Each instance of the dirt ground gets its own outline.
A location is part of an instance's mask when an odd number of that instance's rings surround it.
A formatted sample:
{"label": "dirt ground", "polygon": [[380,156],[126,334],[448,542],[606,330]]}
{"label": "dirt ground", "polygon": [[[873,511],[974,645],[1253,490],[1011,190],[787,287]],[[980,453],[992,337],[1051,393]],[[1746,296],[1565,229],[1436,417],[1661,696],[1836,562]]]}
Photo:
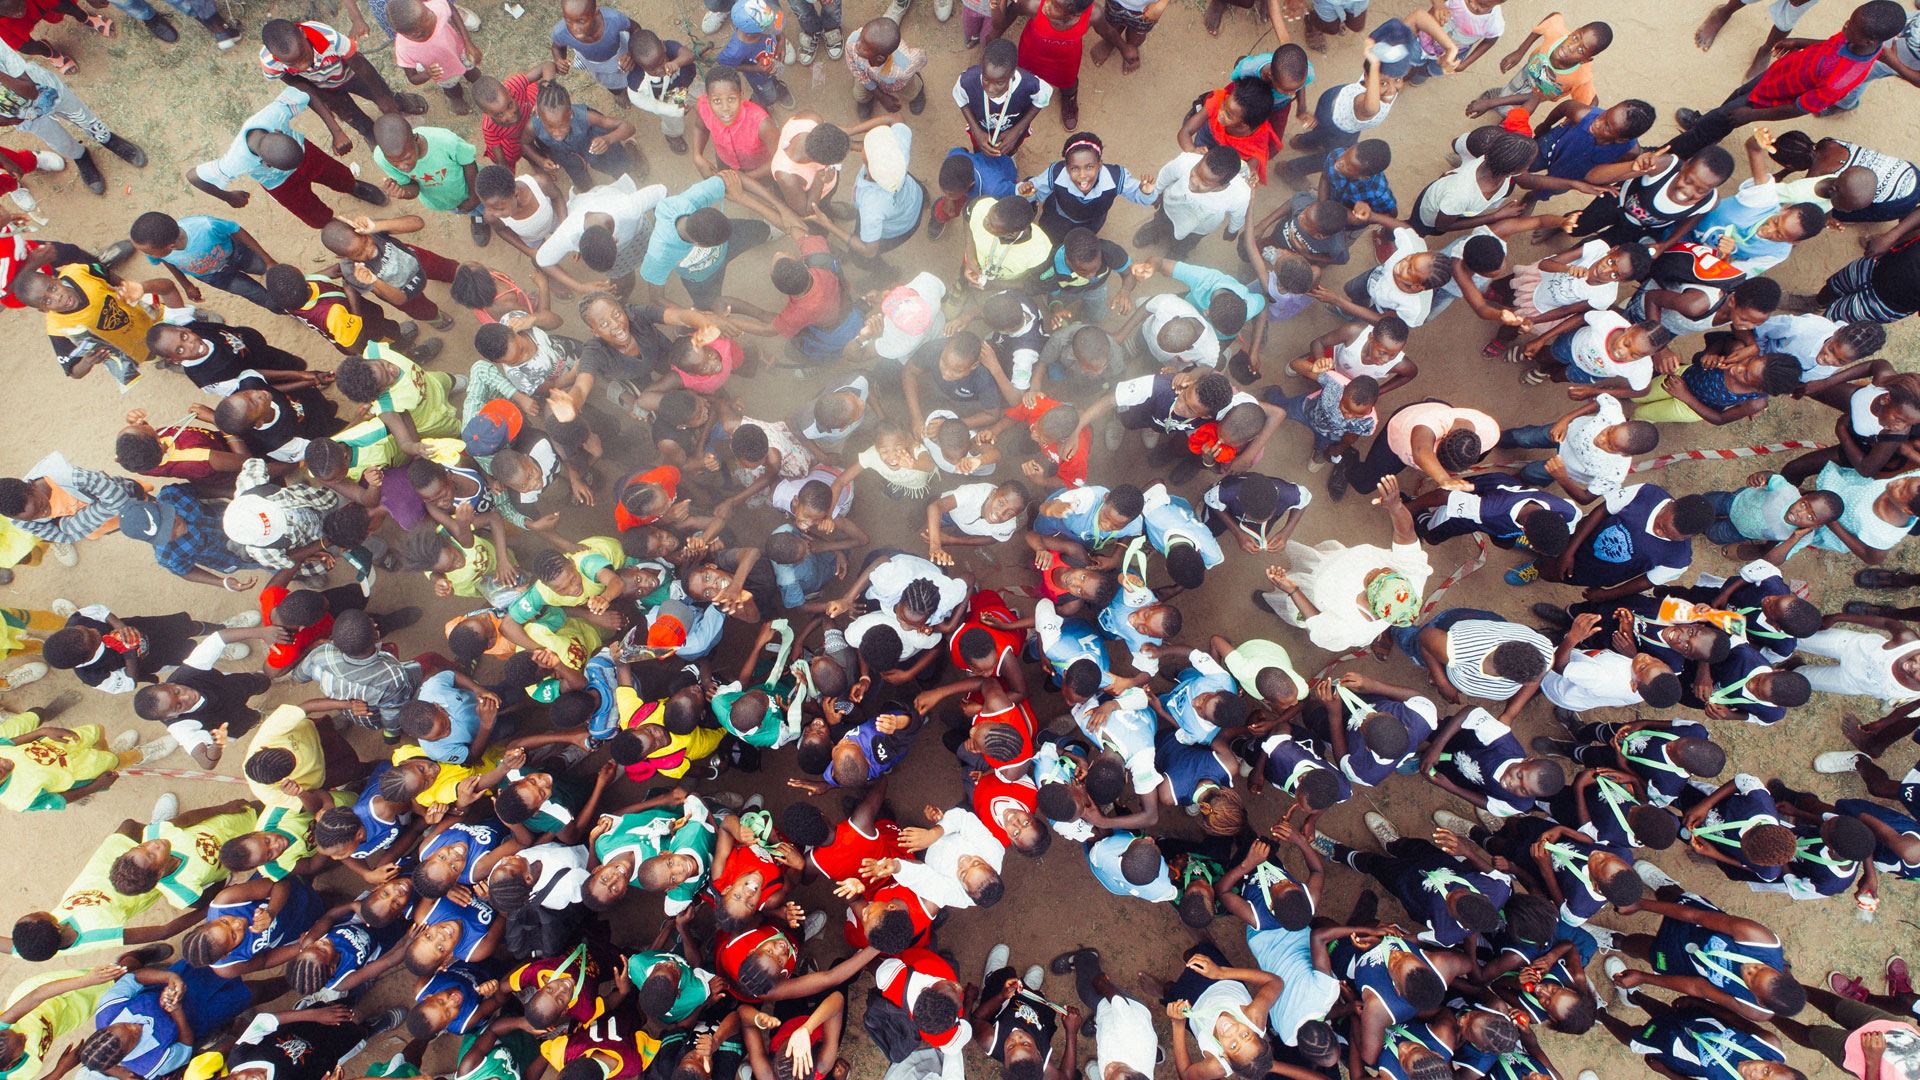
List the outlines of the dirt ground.
{"label": "dirt ground", "polygon": [[[71,172],[30,183],[52,220],[41,234],[102,249],[145,209],[237,217],[280,259],[311,268],[323,261],[318,239],[251,186],[252,204],[235,213],[184,186],[182,171],[221,152],[241,121],[271,96],[252,59],[259,24],[271,17],[335,19],[331,3],[225,5],[245,25],[246,45],[221,54],[197,25],[177,16],[182,42],[162,47],[124,15],[114,38],[100,39],[69,22],[42,32],[82,63],[71,83],[112,126],[146,146],[151,164],[138,171],[103,153],[109,197],[89,195]],[[1008,899],[990,913],[958,913],[939,938],[973,981],[988,947],[1004,940],[1022,967],[1079,943],[1100,946],[1123,986],[1137,969],[1169,975],[1192,938],[1171,908],[1110,896],[1090,877],[1074,845],[1059,844],[1040,861],[1007,858]],[[1230,15],[1217,41],[1205,36],[1198,2],[1180,0],[1146,44],[1143,70],[1123,78],[1117,62],[1083,73],[1083,126],[1106,137],[1110,160],[1150,176],[1176,149],[1172,134],[1193,97],[1218,85],[1235,57],[1273,44],[1269,29],[1242,12]],[[1691,32],[1707,4],[1623,0],[1568,8],[1569,17],[1609,19],[1617,40],[1596,66],[1603,101],[1642,96],[1662,114],[1648,143],[1671,136],[1674,107],[1714,105],[1737,83],[1767,24],[1759,9],[1738,16],[1709,56],[1692,46]],[[55,448],[82,464],[108,468],[121,412],[138,406],[159,422],[183,415],[198,393],[182,378],[155,372],[123,393],[103,374],[77,384],[60,377],[32,312],[0,320],[15,405],[29,410],[26,429],[0,444],[0,473],[16,474]],[[1750,894],[1672,850],[1659,861],[1680,880],[1735,912],[1764,920],[1784,936],[1801,980],[1818,984],[1831,968],[1863,975],[1879,990],[1881,965],[1919,930],[1915,890],[1889,883],[1877,923],[1862,927],[1846,898],[1797,906],[1779,895]],[[62,813],[0,820],[0,849],[13,854],[0,893],[5,919],[52,903],[104,833],[129,816],[144,821],[159,793],[174,790],[188,809],[242,794],[236,783],[127,776],[109,793]],[[123,614],[233,615],[251,602],[157,572],[145,546],[116,536],[83,545],[80,566],[23,568],[0,602],[43,608],[55,597],[108,605]],[[1380,134],[1396,148],[1391,177],[1403,208],[1441,170],[1452,138],[1472,126],[1460,110],[1478,91],[1503,81],[1496,62],[1553,8],[1540,0],[1512,0],[1507,38],[1470,71],[1406,90]],[[1479,358],[1487,329],[1459,305],[1413,337],[1422,379],[1397,396],[1438,394],[1517,423],[1549,421],[1569,407],[1556,389],[1519,387],[1516,368]],[[1810,775],[1812,755],[1838,746],[1842,709],[1872,709],[1869,701],[1818,700],[1773,731],[1722,730],[1736,768],[1833,796],[1862,793],[1857,780]],[[1276,636],[1309,672],[1329,660],[1246,599],[1264,567],[1235,551],[1200,592],[1180,598],[1193,644],[1211,633]],[[907,43],[930,50],[928,111],[918,119],[913,171],[930,182],[944,149],[962,136],[947,88],[972,57],[961,50],[959,20],[940,25],[924,0],[906,18]],[[1830,438],[1832,414],[1816,405],[1780,404],[1757,420],[1723,429],[1668,425],[1660,451]],[[1910,88],[1890,79],[1870,91],[1867,110],[1802,125],[1910,158],[1920,154]],[[488,72],[526,70],[542,59],[557,4],[539,3],[517,22],[497,5],[479,7]],[[6,698],[7,710],[61,707],[60,723],[103,723],[111,734],[135,723],[127,699],[99,696],[58,674]],[[1342,841],[1365,841],[1359,814],[1375,806],[1410,831],[1446,800],[1421,782],[1402,777],[1329,813],[1322,828]],[[961,776],[930,736],[893,777],[893,803],[901,818],[958,800]],[[1491,607],[1519,619],[1533,601],[1567,598],[1562,587],[1501,588],[1507,557],[1498,552],[1443,602]],[[1316,500],[1296,538],[1384,540],[1385,516],[1360,499]],[[417,574],[382,577],[375,610],[421,603],[430,615],[400,637],[408,651],[442,646],[438,626],[462,608],[431,597]],[[1815,240],[1776,273],[1789,289],[1808,291],[1858,251],[1858,230]],[[846,122],[854,115],[845,75],[822,51],[818,67],[788,73],[802,106]],[[878,542],[915,547],[919,514],[862,483],[854,515]],[[1827,611],[1854,597],[1851,560],[1812,552],[1787,567]],[[1562,1075],[1627,1066],[1627,1053],[1598,1030],[1579,1040],[1548,1034],[1545,1043]],[[334,361],[302,328],[214,292],[208,306],[329,367]],[[1733,487],[1762,462],[1686,462],[1649,478],[1680,492]],[[811,388],[774,372],[734,384],[752,415],[783,416]],[[1284,362],[1333,321],[1318,307],[1268,333],[1267,373],[1284,380]],[[664,37],[697,38],[698,3],[657,0],[625,9]],[[893,258],[905,270],[956,274],[961,240],[953,231],[934,244],[921,237]],[[651,120],[633,113],[655,180],[676,189],[696,178],[689,162],[667,153]],[[1269,448],[1262,470],[1305,482],[1306,433],[1289,425]],[[793,758],[778,753],[765,774],[722,781],[784,806]],[[764,251],[739,260],[729,281],[731,293],[771,306]],[[1349,34],[1316,59],[1319,92],[1357,70],[1359,43]],[[1064,131],[1050,109],[1019,158],[1025,176],[1049,163]],[[462,220],[433,215],[424,242],[461,259],[474,255]],[[643,899],[618,915],[616,939],[637,946],[657,924],[658,905]],[[1096,483],[1147,477],[1137,443],[1095,468]],[[1357,874],[1334,872],[1322,910],[1344,914],[1363,883]],[[472,324],[462,315],[435,367],[465,370]],[[1799,34],[1832,34],[1851,5],[1834,0],[1808,14]],[[848,1030],[858,1076],[872,1080],[883,1066],[853,1019]],[[603,508],[570,511],[562,530],[573,537],[611,531]],[[1422,677],[1400,659],[1354,661],[1367,673],[1413,686]],[[1894,326],[1886,356],[1912,371],[1915,328]],[[982,583],[1016,585],[1031,575],[969,556]],[[1474,553],[1463,540],[1433,551],[1436,582]],[[1556,729],[1544,703],[1535,702],[1517,724],[1522,740]],[[1124,243],[1147,212],[1121,202],[1106,233]],[[435,94],[429,119],[477,140],[477,118],[453,118]],[[1195,260],[1232,268],[1235,256],[1216,237],[1200,247]],[[1694,569],[1727,575],[1735,566],[1702,542]],[[1234,955],[1245,957],[1239,925],[1222,920],[1212,933]],[[485,255],[525,280],[529,267],[497,241]],[[612,456],[644,464],[652,453],[639,431]],[[845,953],[832,930],[808,949],[826,963]],[[847,4],[847,29],[880,12],[875,0]],[[18,961],[0,960],[0,986],[12,987],[30,972]],[[1822,1058],[1794,1048],[1790,1060],[1810,1073],[1831,1074]],[[1283,184],[1257,192],[1256,219],[1289,193]],[[388,979],[369,999],[374,1006],[400,999],[403,979]],[[608,97],[573,75],[577,98],[604,110]],[[1882,761],[1898,777],[1914,755],[1903,742]],[[1252,812],[1262,829],[1285,809],[1268,796]],[[1607,916],[1602,925],[1650,931],[1653,919]],[[353,881],[337,871],[320,879],[323,890],[344,894]],[[430,1071],[451,1070],[451,1042],[429,1055]],[[840,912],[825,888],[810,888],[800,899]],[[1381,0],[1373,18],[1406,14],[1406,0]],[[1071,985],[1050,975],[1046,995],[1067,1004]],[[748,517],[737,529],[748,540],[771,523]],[[378,172],[364,146],[353,154],[366,177]],[[365,757],[381,753],[377,739],[354,733]],[[268,700],[300,700],[301,688],[281,685]],[[566,333],[587,337],[568,301]],[[1543,251],[1520,239],[1516,262]],[[1040,716],[1059,717],[1058,701],[1044,698]],[[393,79],[389,50],[374,60]],[[237,777],[238,752],[220,770]],[[387,1042],[361,1062],[394,1052]],[[857,1006],[869,981],[852,984]],[[179,754],[160,765],[191,767]]]}

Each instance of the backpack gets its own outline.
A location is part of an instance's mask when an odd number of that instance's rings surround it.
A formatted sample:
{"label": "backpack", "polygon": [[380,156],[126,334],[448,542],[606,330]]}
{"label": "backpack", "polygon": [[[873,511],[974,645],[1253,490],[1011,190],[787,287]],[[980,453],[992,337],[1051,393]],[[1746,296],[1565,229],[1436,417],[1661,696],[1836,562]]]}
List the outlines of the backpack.
{"label": "backpack", "polygon": [[544,888],[533,894],[527,905],[511,915],[503,932],[501,947],[511,956],[522,961],[562,955],[568,952],[579,939],[581,930],[586,920],[586,911],[578,905],[561,911],[550,910],[543,906],[543,901],[559,883],[560,875],[556,874]]}

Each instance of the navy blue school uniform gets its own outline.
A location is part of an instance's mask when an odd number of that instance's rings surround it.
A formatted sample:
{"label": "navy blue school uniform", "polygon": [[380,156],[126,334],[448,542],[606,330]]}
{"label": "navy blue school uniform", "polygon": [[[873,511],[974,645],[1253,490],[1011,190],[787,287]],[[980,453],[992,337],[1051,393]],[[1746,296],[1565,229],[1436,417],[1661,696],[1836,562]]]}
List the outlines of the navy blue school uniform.
{"label": "navy blue school uniform", "polygon": [[1396,858],[1390,871],[1379,878],[1382,885],[1400,901],[1411,918],[1425,924],[1429,929],[1418,936],[1421,941],[1449,948],[1465,941],[1473,935],[1453,917],[1446,906],[1446,892],[1456,884],[1485,895],[1497,908],[1504,906],[1512,891],[1511,878],[1499,872],[1480,872],[1436,847],[1426,845],[1419,853],[1405,858]]}
{"label": "navy blue school uniform", "polygon": [[[1842,799],[1835,804],[1838,813],[1855,816],[1867,815],[1885,824],[1896,832],[1920,839],[1920,821],[1880,804],[1863,799]],[[1920,863],[1907,863],[1894,851],[1883,843],[1878,843],[1872,859],[1875,867],[1881,872],[1912,880],[1920,880]]]}
{"label": "navy blue school uniform", "polygon": [[1278,528],[1280,519],[1289,510],[1306,508],[1311,502],[1311,493],[1287,481],[1269,477],[1275,485],[1278,497],[1276,510],[1272,518],[1252,526],[1244,523],[1245,516],[1238,493],[1246,481],[1245,473],[1226,476],[1202,496],[1208,527],[1218,537],[1230,528],[1239,529],[1260,543],[1265,543],[1268,531]]}
{"label": "navy blue school uniform", "polygon": [[[297,940],[325,914],[328,905],[314,891],[306,878],[296,875],[285,879],[292,885],[288,898],[265,931],[255,931],[249,926],[242,939],[232,950],[209,965],[213,970],[243,962]],[[269,903],[265,899],[232,904],[213,903],[207,910],[207,922],[225,916],[237,916],[250,921],[255,913]]]}
{"label": "navy blue school uniform", "polygon": [[1177,434],[1191,432],[1207,421],[1205,417],[1191,417],[1176,416],[1173,411],[1179,395],[1173,386],[1174,374],[1155,374],[1124,380],[1116,385],[1113,392],[1117,408],[1116,415],[1124,427],[1135,430],[1153,427],[1165,432]]}
{"label": "navy blue school uniform", "polygon": [[374,799],[379,795],[379,779],[393,766],[385,761],[378,763],[367,779],[364,789],[353,806],[353,812],[360,822],[365,835],[350,857],[363,860],[372,858],[392,846],[411,819],[411,813],[403,813],[395,820],[390,821],[379,816],[373,805]]}
{"label": "navy blue school uniform", "polygon": [[1582,821],[1574,785],[1570,784],[1547,802],[1547,813],[1559,824],[1579,830],[1600,844],[1627,849],[1639,846],[1628,823],[1628,814],[1642,803],[1627,786],[1605,776],[1598,776],[1585,795],[1587,818]]}
{"label": "navy blue school uniform", "polygon": [[[1374,711],[1393,717],[1403,725],[1408,734],[1408,752],[1394,760],[1380,758],[1366,746],[1361,731],[1368,714],[1355,711],[1346,718],[1347,755],[1337,763],[1345,778],[1363,786],[1377,786],[1396,773],[1402,763],[1416,756],[1420,748],[1434,733],[1437,711],[1432,701],[1424,697],[1416,697],[1404,702],[1378,695],[1358,694],[1359,698]],[[1323,743],[1315,743],[1330,754],[1332,748]]]}
{"label": "navy blue school uniform", "polygon": [[1749,722],[1765,726],[1780,722],[1788,715],[1785,707],[1757,699],[1744,689],[1745,683],[1756,676],[1774,670],[1757,648],[1745,641],[1733,645],[1726,658],[1709,669],[1714,690],[1705,700],[1694,692],[1694,673],[1697,669],[1698,660],[1684,672],[1681,678],[1683,690],[1682,702],[1691,708],[1701,709],[1710,702],[1723,705],[1737,713],[1744,713]]}
{"label": "navy blue school uniform", "polygon": [[1232,785],[1232,776],[1222,764],[1210,745],[1182,743],[1169,731],[1156,741],[1155,766],[1170,782],[1178,804],[1184,806],[1193,804],[1196,795],[1205,784],[1229,789]]}
{"label": "navy blue school uniform", "polygon": [[[1782,824],[1774,798],[1757,778],[1747,774],[1737,774],[1734,780],[1736,790],[1709,812],[1707,825],[1693,831],[1694,835],[1703,836],[1717,848],[1739,862],[1752,879],[1767,882],[1778,881],[1784,873],[1784,867],[1756,867],[1743,858],[1740,848],[1740,836],[1748,829],[1761,824]],[[1716,785],[1689,784],[1688,791],[1692,797],[1682,799],[1682,811],[1702,801],[1715,789]],[[1745,878],[1722,862],[1722,870],[1738,880]]]}
{"label": "navy blue school uniform", "polygon": [[1040,209],[1036,223],[1056,245],[1061,243],[1068,232],[1077,227],[1084,227],[1097,234],[1103,228],[1113,203],[1123,195],[1131,201],[1151,205],[1154,199],[1140,193],[1140,183],[1122,166],[1103,162],[1090,191],[1082,192],[1070,177],[1066,162],[1062,160],[1050,164],[1036,179],[1036,186],[1047,192]]}
{"label": "navy blue school uniform", "polygon": [[[1761,606],[1764,599],[1791,594],[1789,586],[1779,569],[1761,561],[1743,568],[1740,581],[1725,603],[1724,608],[1744,617],[1746,624],[1746,639],[1772,661],[1780,661],[1792,656],[1798,647],[1798,639],[1775,626],[1767,619]],[[1721,588],[1695,585],[1694,587],[1657,590],[1659,594],[1702,603],[1709,603],[1718,598]]]}
{"label": "navy blue school uniform", "polygon": [[475,953],[494,922],[497,914],[490,905],[476,898],[472,904],[458,904],[450,897],[443,896],[435,900],[421,925],[428,926],[451,920],[460,923],[462,932],[460,940],[453,947],[452,954],[455,961],[472,961]]}
{"label": "navy blue school uniform", "polygon": [[1005,293],[1020,305],[1022,325],[1013,331],[992,330],[984,336],[984,340],[993,350],[1016,388],[1025,389],[1031,386],[1032,370],[1048,340],[1044,313],[1032,299],[1016,291]]}
{"label": "navy blue school uniform", "polygon": [[1535,798],[1512,791],[1501,780],[1504,771],[1528,756],[1508,727],[1482,709],[1476,708],[1477,717],[1471,716],[1445,747],[1437,766],[1439,772],[1458,786],[1479,793],[1487,799],[1489,811],[1502,816],[1525,814],[1536,806]]}
{"label": "navy blue school uniform", "polygon": [[1796,899],[1813,899],[1837,895],[1851,888],[1859,878],[1865,864],[1856,860],[1844,860],[1835,855],[1823,842],[1817,829],[1809,826],[1795,827],[1798,836],[1795,856],[1787,865],[1783,878],[1789,895]]}
{"label": "navy blue school uniform", "polygon": [[[1774,935],[1773,944],[1738,942],[1726,935],[1680,919],[1663,918],[1650,951],[1650,961],[1654,970],[1662,974],[1701,977],[1718,989],[1763,1014],[1771,1011],[1760,1002],[1741,974],[1744,964],[1758,963],[1784,973],[1792,972],[1779,939]],[[1717,907],[1695,894],[1687,893],[1677,903],[1705,911],[1720,911]]]}
{"label": "navy blue school uniform", "polygon": [[1684,768],[1672,761],[1667,755],[1667,748],[1673,741],[1683,738],[1706,740],[1711,736],[1705,725],[1701,722],[1674,719],[1668,722],[1665,729],[1647,729],[1634,732],[1623,741],[1622,767],[1647,784],[1648,801],[1657,806],[1667,806],[1679,800],[1690,788],[1691,777]]}
{"label": "navy blue school uniform", "polygon": [[1527,485],[1516,476],[1495,472],[1469,477],[1470,491],[1450,493],[1442,506],[1423,511],[1416,516],[1416,523],[1427,543],[1439,543],[1458,536],[1484,532],[1494,544],[1505,549],[1524,543],[1524,530],[1515,516],[1529,506],[1541,506],[1566,520],[1570,529],[1578,522],[1582,511],[1571,501]]}
{"label": "navy blue school uniform", "polygon": [[1534,1057],[1522,1046],[1505,1054],[1496,1055],[1481,1050],[1464,1040],[1456,1049],[1453,1062],[1457,1074],[1468,1080],[1475,1077],[1484,1077],[1488,1080],[1525,1080],[1534,1073],[1546,1076],[1553,1075],[1544,1063]]}
{"label": "navy blue school uniform", "polygon": [[1390,1027],[1384,1034],[1383,1043],[1376,1066],[1377,1072],[1394,1080],[1412,1080],[1411,1074],[1403,1067],[1398,1051],[1404,1044],[1413,1043],[1423,1046],[1449,1061],[1453,1060],[1454,1048],[1435,1033],[1426,1021],[1410,1021]]}
{"label": "navy blue school uniform", "polygon": [[1744,1080],[1738,1066],[1747,1059],[1783,1063],[1786,1055],[1766,1041],[1741,1029],[1730,1027],[1703,1009],[1674,1009],[1656,1015],[1633,1036],[1629,1048],[1679,1075],[1697,1080]]}
{"label": "navy blue school uniform", "polygon": [[432,976],[415,997],[417,1003],[432,995],[451,989],[459,990],[461,1003],[446,1031],[450,1034],[463,1035],[477,1030],[480,1025],[478,1011],[486,999],[479,993],[479,986],[493,978],[484,971],[468,963],[456,963]]}
{"label": "navy blue school uniform", "polygon": [[1692,563],[1692,538],[1672,540],[1652,534],[1648,525],[1672,497],[1661,487],[1649,483],[1629,486],[1606,498],[1609,519],[1576,551],[1567,583],[1591,588],[1617,585],[1645,573],[1654,585],[1665,584],[1678,578]]}
{"label": "navy blue school uniform", "polygon": [[1352,796],[1352,785],[1348,778],[1318,754],[1310,743],[1295,738],[1288,732],[1283,730],[1274,734],[1262,743],[1260,750],[1265,756],[1261,766],[1264,779],[1273,786],[1291,795],[1295,793],[1302,778],[1312,771],[1321,770],[1332,774],[1338,781],[1338,801],[1345,801]]}
{"label": "navy blue school uniform", "polygon": [[510,839],[510,832],[497,822],[480,824],[460,823],[452,825],[429,841],[420,849],[419,860],[424,862],[435,853],[451,845],[465,841],[467,846],[466,859],[458,880],[461,885],[475,885],[474,872],[477,862]]}
{"label": "navy blue school uniform", "polygon": [[1577,928],[1605,909],[1607,902],[1590,880],[1590,858],[1597,852],[1609,853],[1631,864],[1636,860],[1628,844],[1611,845],[1568,840],[1558,840],[1545,845],[1554,877],[1563,897],[1561,916],[1563,923]]}
{"label": "navy blue school uniform", "polygon": [[1389,975],[1388,958],[1393,952],[1412,952],[1440,978],[1439,974],[1421,948],[1410,940],[1396,936],[1386,938],[1370,950],[1361,950],[1348,938],[1338,939],[1330,945],[1331,968],[1355,988],[1363,1009],[1369,996],[1380,1001],[1394,1023],[1400,1023],[1411,1019],[1418,1013],[1395,987]]}
{"label": "navy blue school uniform", "polygon": [[333,944],[336,956],[335,966],[327,977],[323,989],[333,989],[346,978],[380,957],[406,933],[409,924],[405,920],[397,919],[385,927],[376,929],[369,926],[356,915],[332,928],[324,937]]}

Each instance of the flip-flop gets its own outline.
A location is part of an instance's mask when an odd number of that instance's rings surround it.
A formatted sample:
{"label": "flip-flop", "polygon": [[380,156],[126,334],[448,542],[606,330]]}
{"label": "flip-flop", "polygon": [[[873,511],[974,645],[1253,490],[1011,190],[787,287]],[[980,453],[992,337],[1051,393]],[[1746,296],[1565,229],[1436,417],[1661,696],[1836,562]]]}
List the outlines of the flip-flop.
{"label": "flip-flop", "polygon": [[1520,381],[1523,385],[1532,386],[1537,386],[1549,380],[1549,374],[1536,368],[1528,368],[1520,377]]}
{"label": "flip-flop", "polygon": [[1523,358],[1523,346],[1518,344],[1514,344],[1506,350],[1505,357],[1506,362],[1513,364],[1519,364]]}
{"label": "flip-flop", "polygon": [[1482,356],[1487,359],[1496,359],[1502,357],[1511,347],[1509,343],[1502,340],[1497,336],[1489,340],[1483,349]]}

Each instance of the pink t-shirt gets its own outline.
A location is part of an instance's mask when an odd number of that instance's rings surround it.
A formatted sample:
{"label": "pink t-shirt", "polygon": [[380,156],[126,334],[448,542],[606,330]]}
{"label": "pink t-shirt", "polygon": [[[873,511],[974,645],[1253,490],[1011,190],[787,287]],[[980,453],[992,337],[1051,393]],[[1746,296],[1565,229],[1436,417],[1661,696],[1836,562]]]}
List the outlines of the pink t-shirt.
{"label": "pink t-shirt", "polygon": [[1437,437],[1442,437],[1459,421],[1467,421],[1478,434],[1484,451],[1493,449],[1501,434],[1500,426],[1491,416],[1478,410],[1457,407],[1441,402],[1423,402],[1403,408],[1388,420],[1386,435],[1390,447],[1405,463],[1412,464],[1411,433],[1418,427],[1430,427]]}
{"label": "pink t-shirt", "polygon": [[673,369],[679,377],[685,389],[701,394],[710,395],[717,392],[727,381],[734,370],[740,366],[743,356],[740,346],[733,340],[722,337],[714,340],[710,345],[721,357],[721,371],[711,374],[693,374],[677,367]]}
{"label": "pink t-shirt", "polygon": [[[1846,1040],[1845,1070],[1856,1077],[1865,1077],[1865,1060],[1861,1045],[1861,1038],[1864,1033],[1902,1031],[1913,1037],[1920,1038],[1920,1032],[1911,1024],[1893,1021],[1872,1021],[1849,1034]],[[1887,1055],[1882,1057],[1880,1080],[1920,1080],[1920,1069],[1905,1068],[1900,1060],[1896,1060],[1890,1046]]]}
{"label": "pink t-shirt", "polygon": [[406,70],[428,69],[437,62],[442,68],[442,82],[461,76],[467,69],[463,56],[463,40],[453,24],[459,17],[447,0],[423,0],[423,6],[436,17],[435,29],[426,41],[415,41],[403,35],[396,35],[394,43],[394,58],[397,65]]}

